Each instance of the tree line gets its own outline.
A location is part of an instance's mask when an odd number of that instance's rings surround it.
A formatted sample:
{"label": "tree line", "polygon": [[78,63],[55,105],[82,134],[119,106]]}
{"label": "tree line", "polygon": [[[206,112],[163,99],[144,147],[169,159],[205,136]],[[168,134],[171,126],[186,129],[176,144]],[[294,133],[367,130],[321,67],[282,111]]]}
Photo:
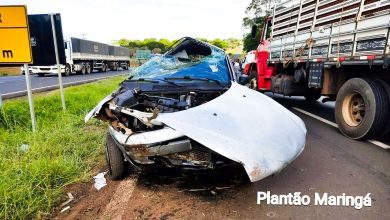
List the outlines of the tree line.
{"label": "tree line", "polygon": [[[178,40],[170,40],[165,38],[159,39],[153,38],[149,38],[141,40],[136,40],[121,38],[123,39],[118,40],[113,43],[130,49],[131,53],[135,53],[135,51],[139,49],[152,50],[153,53],[164,53]],[[205,38],[198,38],[198,39],[216,46],[225,50],[240,47],[242,43],[242,40],[233,38],[223,39],[216,38],[218,39],[209,40]]]}

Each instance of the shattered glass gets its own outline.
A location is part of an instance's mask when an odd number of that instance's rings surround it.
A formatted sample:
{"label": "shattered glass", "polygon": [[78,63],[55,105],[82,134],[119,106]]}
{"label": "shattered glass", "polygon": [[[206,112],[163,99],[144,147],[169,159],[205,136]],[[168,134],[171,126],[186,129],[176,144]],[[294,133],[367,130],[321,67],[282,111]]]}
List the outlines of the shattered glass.
{"label": "shattered glass", "polygon": [[[217,80],[223,83],[229,83],[230,79],[229,72],[224,52],[215,48],[211,48],[211,54],[207,56],[197,55],[189,55],[187,59],[184,59],[174,55],[168,55],[156,56],[152,58],[133,72],[134,74],[132,79],[138,79],[142,78],[147,79],[154,79],[175,78],[187,77],[206,78]],[[188,82],[192,82],[187,80],[182,83]]]}

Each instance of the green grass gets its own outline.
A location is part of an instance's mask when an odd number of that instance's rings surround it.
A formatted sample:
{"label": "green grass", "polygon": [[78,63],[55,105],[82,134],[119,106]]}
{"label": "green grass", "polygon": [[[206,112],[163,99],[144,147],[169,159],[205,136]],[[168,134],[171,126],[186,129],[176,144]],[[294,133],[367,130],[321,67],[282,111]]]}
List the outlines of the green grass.
{"label": "green grass", "polygon": [[[11,100],[6,101],[0,113],[0,219],[47,218],[59,201],[60,196],[63,195],[66,186],[73,183],[87,180],[91,177],[93,169],[102,162],[103,158],[104,135],[107,127],[104,123],[94,119],[85,126],[83,119],[86,114],[103,98],[117,88],[124,77],[117,77],[95,83],[72,87],[65,89],[67,112],[63,112],[58,91],[38,95],[34,95],[34,100],[38,129],[35,133],[30,131],[31,126],[28,103],[25,99]],[[30,146],[26,152],[21,149],[22,144]]]}

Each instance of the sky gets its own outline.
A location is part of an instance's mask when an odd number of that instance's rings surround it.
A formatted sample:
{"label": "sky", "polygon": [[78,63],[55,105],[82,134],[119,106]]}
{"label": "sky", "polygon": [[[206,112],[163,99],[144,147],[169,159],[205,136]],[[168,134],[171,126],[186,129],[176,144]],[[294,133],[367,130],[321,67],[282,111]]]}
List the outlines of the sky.
{"label": "sky", "polygon": [[245,10],[251,0],[0,0],[0,5],[27,5],[28,14],[37,14],[60,13],[61,15],[64,36],[69,37],[83,37],[87,39],[107,43],[111,43],[115,40],[123,38],[130,39],[159,38],[167,38],[171,40],[177,39],[185,36],[200,37],[211,39],[219,38],[226,39],[230,37],[237,38],[242,38],[244,32],[247,32],[242,27],[242,19],[245,15]]}

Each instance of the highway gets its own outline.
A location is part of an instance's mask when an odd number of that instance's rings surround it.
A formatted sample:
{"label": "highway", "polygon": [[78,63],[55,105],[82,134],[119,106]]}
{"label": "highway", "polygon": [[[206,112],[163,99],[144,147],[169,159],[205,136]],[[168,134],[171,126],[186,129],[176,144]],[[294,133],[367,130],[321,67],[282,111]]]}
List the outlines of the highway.
{"label": "highway", "polygon": [[[270,95],[281,104],[302,118],[306,125],[308,131],[305,149],[301,155],[278,174],[254,183],[239,179],[236,172],[224,171],[210,175],[193,177],[157,170],[131,175],[123,181],[108,181],[108,186],[101,191],[96,191],[91,187],[92,183],[79,187],[85,190],[79,193],[80,200],[73,205],[70,212],[57,214],[60,219],[95,218],[104,218],[108,216],[113,219],[239,219],[387,219],[390,215],[390,151],[366,141],[356,141],[343,136],[334,125],[333,103],[324,104],[320,102],[309,104],[300,98],[288,98]],[[366,196],[369,192],[372,200],[372,206],[359,209],[349,206],[314,206],[315,193],[322,195],[326,193],[337,196],[347,195],[354,196]],[[256,201],[257,192],[267,192],[278,195],[297,192],[310,197],[311,202],[308,206],[276,205],[262,203],[258,205]],[[284,138],[282,133],[279,138]],[[106,167],[101,169],[106,172]],[[389,142],[380,142],[385,144]]]}
{"label": "highway", "polygon": [[[25,75],[21,75],[19,76],[10,76],[0,77],[0,92],[4,98],[11,98],[23,95],[25,95],[26,86]],[[119,75],[126,75],[130,74],[131,69],[127,71],[110,71],[103,73],[94,72],[88,75],[73,75],[66,77],[62,77],[64,85],[69,85],[75,83],[81,83]],[[54,74],[45,75],[44,77],[40,77],[34,74],[30,76],[31,80],[32,89],[35,90],[47,89],[48,90],[56,88],[58,85],[58,75]]]}

